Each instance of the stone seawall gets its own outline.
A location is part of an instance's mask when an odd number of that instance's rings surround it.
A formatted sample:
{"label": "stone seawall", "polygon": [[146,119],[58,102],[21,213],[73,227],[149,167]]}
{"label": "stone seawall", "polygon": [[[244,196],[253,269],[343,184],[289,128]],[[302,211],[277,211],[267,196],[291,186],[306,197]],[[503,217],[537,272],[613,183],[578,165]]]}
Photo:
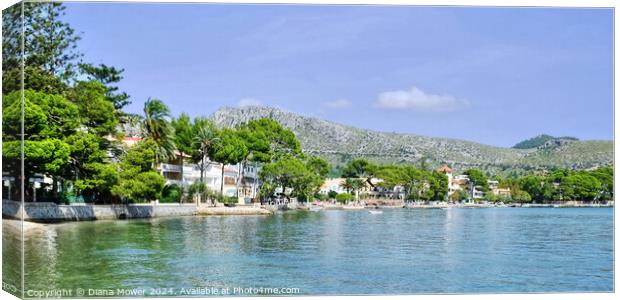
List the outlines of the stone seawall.
{"label": "stone seawall", "polygon": [[202,207],[198,208],[198,214],[201,215],[267,215],[272,214],[272,211],[262,208],[259,206],[244,206],[240,207]]}
{"label": "stone seawall", "polygon": [[[96,205],[84,204],[60,205],[53,203],[43,202],[25,203],[24,214],[24,220],[49,222],[62,221],[77,221],[132,218],[145,218],[175,216],[190,216],[197,214],[197,209],[195,204],[141,204],[119,205]],[[19,202],[3,199],[2,204],[2,213],[3,217],[8,218],[21,219],[22,206]]]}

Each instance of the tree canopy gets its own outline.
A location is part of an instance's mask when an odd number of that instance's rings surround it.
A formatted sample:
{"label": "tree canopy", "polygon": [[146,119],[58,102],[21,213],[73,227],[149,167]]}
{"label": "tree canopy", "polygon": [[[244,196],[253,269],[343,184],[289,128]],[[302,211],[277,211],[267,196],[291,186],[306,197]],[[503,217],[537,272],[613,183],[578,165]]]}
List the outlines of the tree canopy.
{"label": "tree canopy", "polygon": [[[263,183],[261,193],[262,197],[269,197],[275,194],[276,189],[280,188],[285,197],[296,197],[301,200],[309,200],[317,192],[323,181],[323,177],[316,173],[317,170],[310,167],[308,163],[298,158],[290,156],[284,157],[274,162],[268,163],[263,166],[259,174],[260,179]],[[287,189],[291,189],[290,194],[286,194]]]}
{"label": "tree canopy", "polygon": [[481,171],[477,169],[469,169],[464,172],[464,174],[468,175],[469,178],[474,185],[480,187],[482,191],[488,191],[489,189],[487,176]]}

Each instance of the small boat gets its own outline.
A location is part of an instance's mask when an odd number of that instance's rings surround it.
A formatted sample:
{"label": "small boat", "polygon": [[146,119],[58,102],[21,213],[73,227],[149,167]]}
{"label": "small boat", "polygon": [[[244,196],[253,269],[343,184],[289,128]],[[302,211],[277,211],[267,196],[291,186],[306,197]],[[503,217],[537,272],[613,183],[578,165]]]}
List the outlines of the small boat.
{"label": "small boat", "polygon": [[346,206],[342,206],[342,209],[350,210],[354,210],[365,209],[365,207],[363,206],[358,206],[348,205]]}
{"label": "small boat", "polygon": [[323,207],[312,207],[308,210],[314,212],[322,211],[323,209]]}
{"label": "small boat", "polygon": [[380,210],[369,210],[367,211],[371,214],[381,214],[384,213]]}

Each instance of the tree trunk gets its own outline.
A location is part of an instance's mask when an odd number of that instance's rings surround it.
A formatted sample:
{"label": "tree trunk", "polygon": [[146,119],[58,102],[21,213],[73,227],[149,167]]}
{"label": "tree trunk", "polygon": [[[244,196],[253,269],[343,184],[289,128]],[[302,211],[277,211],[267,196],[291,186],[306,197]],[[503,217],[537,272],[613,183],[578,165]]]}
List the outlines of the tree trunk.
{"label": "tree trunk", "polygon": [[221,172],[221,193],[223,197],[224,193],[223,195],[224,182],[224,171],[225,165],[226,164],[222,163]]}
{"label": "tree trunk", "polygon": [[184,154],[183,152],[179,153],[181,154],[181,183],[183,187],[184,184],[184,175],[183,177],[184,171]]}
{"label": "tree trunk", "polygon": [[[239,198],[239,190],[240,184],[242,181],[244,177],[245,162],[240,162],[239,165],[238,176],[236,184],[236,188],[237,198]],[[245,195],[244,196],[245,198]]]}
{"label": "tree trunk", "polygon": [[204,184],[204,171],[205,167],[204,158],[204,154],[201,159],[200,168],[201,173],[200,174],[200,182]]}
{"label": "tree trunk", "polygon": [[59,201],[58,196],[58,178],[57,176],[53,176],[52,179],[53,179],[52,186],[52,194],[55,201]]}

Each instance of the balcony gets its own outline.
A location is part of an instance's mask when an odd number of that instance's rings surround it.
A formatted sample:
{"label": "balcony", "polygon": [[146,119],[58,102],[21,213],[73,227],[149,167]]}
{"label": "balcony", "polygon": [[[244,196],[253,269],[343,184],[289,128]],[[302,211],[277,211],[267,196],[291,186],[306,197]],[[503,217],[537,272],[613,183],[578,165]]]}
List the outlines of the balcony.
{"label": "balcony", "polygon": [[179,165],[162,163],[161,165],[161,169],[162,171],[171,172],[182,172],[182,167]]}

